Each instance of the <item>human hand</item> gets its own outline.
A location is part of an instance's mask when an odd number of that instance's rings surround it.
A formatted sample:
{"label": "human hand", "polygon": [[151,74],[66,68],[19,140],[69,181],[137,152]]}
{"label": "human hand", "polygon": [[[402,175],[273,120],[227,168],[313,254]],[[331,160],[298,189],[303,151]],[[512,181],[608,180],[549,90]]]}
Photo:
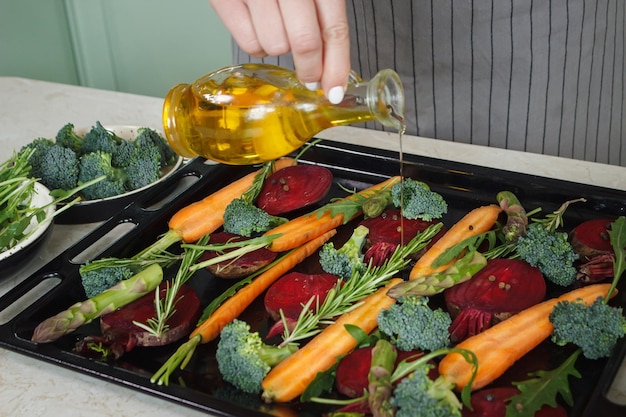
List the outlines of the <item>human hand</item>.
{"label": "human hand", "polygon": [[321,87],[330,101],[335,104],[342,101],[350,70],[349,43],[349,31],[346,13],[345,0],[209,0],[209,2],[242,50],[254,57],[275,56],[292,52],[295,69],[298,77],[308,88]]}

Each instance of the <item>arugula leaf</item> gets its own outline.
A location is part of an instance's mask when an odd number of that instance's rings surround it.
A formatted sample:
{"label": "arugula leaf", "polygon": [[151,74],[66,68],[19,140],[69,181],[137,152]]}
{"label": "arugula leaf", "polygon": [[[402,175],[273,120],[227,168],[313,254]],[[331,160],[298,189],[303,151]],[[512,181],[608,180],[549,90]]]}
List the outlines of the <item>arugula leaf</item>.
{"label": "arugula leaf", "polygon": [[568,378],[572,376],[577,378],[581,378],[581,374],[575,369],[575,363],[582,350],[578,349],[559,366],[554,370],[529,373],[530,379],[524,381],[512,383],[518,388],[520,393],[512,397],[506,408],[506,417],[533,417],[537,411],[545,405],[553,407],[557,406],[556,398],[559,393],[568,406],[573,404],[573,400],[569,385]]}

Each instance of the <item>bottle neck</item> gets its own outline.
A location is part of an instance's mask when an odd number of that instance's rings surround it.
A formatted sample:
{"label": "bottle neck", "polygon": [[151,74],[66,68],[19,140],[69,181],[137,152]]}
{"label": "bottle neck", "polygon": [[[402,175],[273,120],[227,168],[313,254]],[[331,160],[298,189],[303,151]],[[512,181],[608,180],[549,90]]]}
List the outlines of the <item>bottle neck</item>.
{"label": "bottle neck", "polygon": [[384,69],[375,75],[370,81],[364,82],[358,79],[355,82],[348,84],[344,97],[343,104],[349,104],[351,106],[362,107],[366,108],[376,120],[385,126],[393,128],[399,131],[404,131],[405,127],[404,116],[404,91],[400,78],[396,72],[390,69]]}

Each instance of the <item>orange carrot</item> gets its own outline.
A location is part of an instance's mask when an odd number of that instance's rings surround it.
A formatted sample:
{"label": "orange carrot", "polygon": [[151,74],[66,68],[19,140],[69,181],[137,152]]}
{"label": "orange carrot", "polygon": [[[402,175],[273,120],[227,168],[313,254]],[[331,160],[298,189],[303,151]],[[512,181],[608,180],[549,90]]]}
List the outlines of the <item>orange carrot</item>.
{"label": "orange carrot", "polygon": [[432,267],[433,262],[448,249],[466,239],[488,231],[495,223],[501,211],[500,207],[496,205],[486,205],[474,209],[468,213],[456,223],[439,239],[419,258],[413,267],[409,275],[409,279],[412,280],[427,276],[444,270],[454,262],[438,267]]}
{"label": "orange carrot", "polygon": [[206,343],[216,338],[224,327],[236,318],[259,296],[275,281],[312,254],[336,233],[334,229],[306,243],[302,246],[285,255],[277,264],[257,277],[249,284],[238,291],[217,308],[209,318],[204,321],[193,331],[189,337],[191,339],[198,335],[202,338],[201,342]]}
{"label": "orange carrot", "polygon": [[346,330],[345,325],[353,325],[357,326],[368,334],[377,327],[377,317],[380,312],[394,303],[394,299],[386,295],[388,289],[403,280],[395,277],[386,287],[380,289],[375,293],[365,298],[362,305],[343,315],[317,335],[312,340],[281,362],[271,370],[262,382],[263,394],[264,401],[281,402],[288,402],[301,395],[319,372],[324,372],[334,365],[339,358],[353,350],[357,344],[357,340]]}
{"label": "orange carrot", "polygon": [[[593,302],[599,297],[604,297],[609,290],[611,284],[594,284],[571,291],[560,296],[535,305],[520,312],[486,330],[459,343],[456,347],[472,351],[478,358],[478,369],[476,377],[472,384],[472,390],[480,389],[492,382],[501,375],[518,360],[550,336],[553,330],[553,326],[549,320],[549,316],[556,304],[561,301],[572,301],[581,300],[588,304]],[[452,353],[445,356],[439,364],[439,373],[455,384],[459,390],[469,383],[472,372],[472,365],[466,362],[460,354]]]}
{"label": "orange carrot", "polygon": [[[344,214],[340,212],[332,213],[330,206],[326,212],[323,207],[311,213],[306,214],[291,220],[266,232],[264,236],[273,235],[281,235],[271,242],[267,249],[276,252],[281,252],[289,250],[299,246],[306,242],[355,218],[361,214],[360,210],[348,219],[344,219]],[[398,176],[394,176],[380,183],[374,185],[353,195],[346,197],[346,200],[352,200],[363,197],[369,196],[386,187],[390,187],[402,179]],[[329,204],[336,204],[335,201]]]}
{"label": "orange carrot", "polygon": [[[223,216],[226,208],[231,201],[239,197],[252,186],[255,177],[259,171],[255,171],[227,185],[201,200],[193,203],[183,208],[173,215],[168,224],[170,231],[178,235],[184,242],[191,243],[196,241],[205,235],[213,232],[223,225]],[[283,158],[276,161],[274,170],[293,165],[295,160],[291,158]]]}

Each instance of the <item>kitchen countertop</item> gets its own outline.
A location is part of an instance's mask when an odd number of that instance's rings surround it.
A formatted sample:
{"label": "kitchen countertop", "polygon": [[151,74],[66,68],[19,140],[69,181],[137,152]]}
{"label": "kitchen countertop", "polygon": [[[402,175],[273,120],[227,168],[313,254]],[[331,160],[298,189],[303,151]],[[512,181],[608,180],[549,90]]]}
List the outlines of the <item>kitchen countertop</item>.
{"label": "kitchen countertop", "polygon": [[[33,416],[56,415],[88,417],[105,415],[110,416],[207,416],[202,412],[58,366],[0,348],[0,417],[29,415]],[[162,99],[12,77],[0,77],[0,161],[4,161],[23,145],[40,136],[52,137],[60,127],[69,122],[78,127],[91,126],[98,120],[104,125],[138,125],[161,129],[161,113]],[[622,190],[626,190],[626,168],[520,152],[462,144],[417,137],[404,136],[402,152],[532,174]],[[8,276],[0,277],[0,296],[6,293],[22,280],[99,225],[95,223],[79,225],[54,225],[46,244],[27,262]],[[354,127],[336,127],[318,135],[322,138],[398,151],[398,134],[373,131]],[[623,364],[613,384],[609,397],[616,403],[626,404],[626,364]],[[0,311],[0,324],[10,319],[10,311]]]}

